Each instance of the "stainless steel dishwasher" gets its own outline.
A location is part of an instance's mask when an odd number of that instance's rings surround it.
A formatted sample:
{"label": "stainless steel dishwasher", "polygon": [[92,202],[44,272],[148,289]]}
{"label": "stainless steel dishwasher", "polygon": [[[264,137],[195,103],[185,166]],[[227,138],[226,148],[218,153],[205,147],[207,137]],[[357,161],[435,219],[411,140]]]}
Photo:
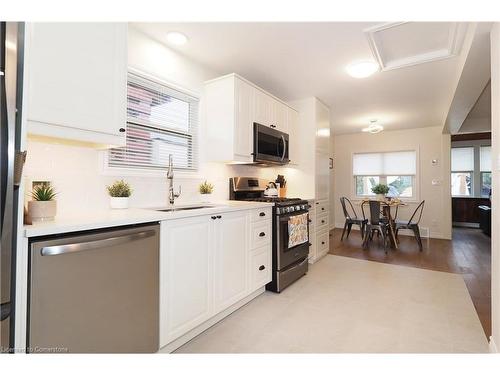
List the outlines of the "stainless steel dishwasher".
{"label": "stainless steel dishwasher", "polygon": [[30,245],[28,344],[27,352],[113,353],[157,352],[159,345],[159,223],[147,225],[110,229],[85,233],[36,239]]}

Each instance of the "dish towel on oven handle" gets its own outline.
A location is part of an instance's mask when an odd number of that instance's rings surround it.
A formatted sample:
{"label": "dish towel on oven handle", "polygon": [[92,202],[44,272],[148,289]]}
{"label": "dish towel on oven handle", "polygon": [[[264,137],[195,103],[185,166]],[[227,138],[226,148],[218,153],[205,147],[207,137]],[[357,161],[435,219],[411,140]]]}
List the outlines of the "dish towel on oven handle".
{"label": "dish towel on oven handle", "polygon": [[303,243],[308,242],[308,213],[304,213],[304,214],[293,216],[289,218],[288,223],[288,232],[289,236],[288,245],[288,249]]}

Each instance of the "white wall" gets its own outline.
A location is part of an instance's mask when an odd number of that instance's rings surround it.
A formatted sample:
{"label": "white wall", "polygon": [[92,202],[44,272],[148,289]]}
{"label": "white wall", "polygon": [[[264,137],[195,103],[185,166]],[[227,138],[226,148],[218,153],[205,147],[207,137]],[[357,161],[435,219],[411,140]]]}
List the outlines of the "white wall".
{"label": "white wall", "polygon": [[[430,236],[437,238],[451,239],[451,204],[450,181],[450,136],[442,134],[441,127],[428,127],[415,129],[392,131],[385,131],[378,134],[359,133],[334,136],[335,159],[334,164],[334,200],[338,203],[341,196],[346,196],[352,199],[354,195],[354,180],[352,176],[352,154],[359,152],[370,152],[408,150],[417,150],[418,156],[418,199],[426,201],[421,227],[430,229]],[[406,207],[400,208],[398,218],[408,219],[411,215],[419,202],[412,202]],[[337,227],[343,227],[344,219],[341,204],[335,204],[335,222]],[[439,164],[435,167],[431,163],[431,159],[439,159]],[[431,185],[431,180],[439,180],[441,185],[435,186]]]}
{"label": "white wall", "polygon": [[491,80],[492,120],[492,213],[492,263],[491,267],[492,285],[491,289],[492,303],[492,334],[491,339],[493,348],[496,344],[496,351],[500,350],[500,233],[496,231],[500,224],[500,218],[498,213],[500,209],[500,191],[497,189],[500,185],[500,162],[499,158],[500,154],[500,109],[499,105],[500,101],[500,23],[495,23],[491,32]]}
{"label": "white wall", "polygon": [[[108,198],[105,187],[117,179],[123,178],[131,184],[134,190],[131,200],[131,206],[136,207],[161,206],[167,204],[167,182],[164,176],[150,177],[114,174],[116,175],[102,174],[102,152],[79,144],[47,142],[31,139],[28,143],[28,154],[25,170],[26,183],[29,187],[32,180],[51,180],[58,192],[58,216],[69,216],[97,209],[104,209],[108,207]],[[154,76],[199,95],[203,106],[203,82],[223,74],[214,71],[192,61],[130,27],[129,32],[128,59],[129,66]],[[199,171],[193,176],[184,176],[180,173],[176,173],[175,180],[176,190],[178,185],[182,185],[182,194],[178,201],[179,203],[199,200],[197,186],[206,179],[215,185],[214,200],[223,200],[228,198],[229,176],[253,176],[274,180],[278,172],[285,175],[289,181],[288,195],[302,196],[304,192],[301,187],[299,170],[292,168],[267,168],[237,165],[229,166],[218,163],[209,163],[205,161],[204,153],[206,145],[202,139],[204,122],[202,113],[200,128],[200,158]]]}

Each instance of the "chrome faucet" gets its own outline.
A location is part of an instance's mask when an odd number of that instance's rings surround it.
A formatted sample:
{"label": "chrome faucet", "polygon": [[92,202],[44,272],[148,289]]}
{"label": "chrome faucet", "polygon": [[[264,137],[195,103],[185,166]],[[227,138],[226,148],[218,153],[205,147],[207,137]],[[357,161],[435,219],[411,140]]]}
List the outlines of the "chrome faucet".
{"label": "chrome faucet", "polygon": [[179,186],[179,190],[178,193],[174,193],[173,180],[174,176],[173,165],[173,158],[172,154],[169,154],[169,159],[167,171],[168,188],[169,194],[169,204],[174,205],[175,198],[178,198],[181,194],[181,186]]}

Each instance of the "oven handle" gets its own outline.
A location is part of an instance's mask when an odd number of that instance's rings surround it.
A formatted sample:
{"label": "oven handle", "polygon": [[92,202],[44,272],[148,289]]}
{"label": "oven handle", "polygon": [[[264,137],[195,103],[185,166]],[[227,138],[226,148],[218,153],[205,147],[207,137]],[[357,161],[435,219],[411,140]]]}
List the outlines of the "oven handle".
{"label": "oven handle", "polygon": [[301,215],[307,213],[309,213],[309,211],[296,211],[296,212],[284,215],[279,215],[280,222],[281,221],[287,220],[291,217]]}

